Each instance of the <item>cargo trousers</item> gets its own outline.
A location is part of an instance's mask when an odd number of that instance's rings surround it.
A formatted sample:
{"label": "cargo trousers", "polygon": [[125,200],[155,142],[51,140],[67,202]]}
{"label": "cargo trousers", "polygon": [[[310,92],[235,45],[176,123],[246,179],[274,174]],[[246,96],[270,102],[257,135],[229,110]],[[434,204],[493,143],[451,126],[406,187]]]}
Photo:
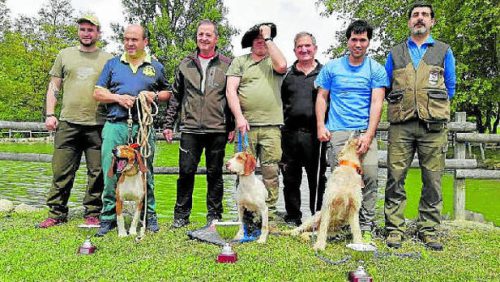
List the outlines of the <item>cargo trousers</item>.
{"label": "cargo trousers", "polygon": [[434,235],[436,226],[441,222],[442,198],[441,178],[444,170],[447,147],[447,129],[443,128],[439,131],[429,130],[425,122],[416,119],[405,122],[389,125],[387,164],[388,168],[387,183],[385,194],[385,218],[386,230],[390,232],[405,233],[405,223],[404,212],[406,205],[405,179],[415,153],[417,152],[422,175],[422,190],[419,205],[419,212],[417,223],[418,232],[424,235]]}
{"label": "cargo trousers", "polygon": [[75,124],[64,121],[59,121],[54,141],[54,149],[52,161],[52,166],[53,176],[52,185],[47,196],[47,204],[50,208],[49,213],[49,218],[65,219],[68,214],[68,209],[67,205],[74,182],[77,171],[80,165],[82,154],[85,154],[87,173],[87,182],[83,204],[85,210],[84,215],[85,217],[89,216],[98,217],[102,206],[101,195],[103,188],[103,175],[102,175],[100,154],[101,146],[101,135],[102,125],[83,125]]}

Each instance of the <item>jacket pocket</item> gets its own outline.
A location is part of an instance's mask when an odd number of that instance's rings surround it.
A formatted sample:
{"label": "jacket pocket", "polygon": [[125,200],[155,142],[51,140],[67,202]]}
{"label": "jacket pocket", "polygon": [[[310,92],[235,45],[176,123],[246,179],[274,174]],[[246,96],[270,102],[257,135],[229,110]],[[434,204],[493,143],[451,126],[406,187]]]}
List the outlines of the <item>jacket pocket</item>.
{"label": "jacket pocket", "polygon": [[402,103],[404,92],[404,90],[394,90],[396,91],[391,91],[386,97],[387,102],[388,100],[388,121],[391,123],[396,123],[402,121],[402,107],[403,103]]}
{"label": "jacket pocket", "polygon": [[428,89],[427,92],[428,98],[428,102],[427,107],[431,121],[446,122],[449,120],[450,114],[450,108],[449,104],[448,95],[445,90],[435,89]]}

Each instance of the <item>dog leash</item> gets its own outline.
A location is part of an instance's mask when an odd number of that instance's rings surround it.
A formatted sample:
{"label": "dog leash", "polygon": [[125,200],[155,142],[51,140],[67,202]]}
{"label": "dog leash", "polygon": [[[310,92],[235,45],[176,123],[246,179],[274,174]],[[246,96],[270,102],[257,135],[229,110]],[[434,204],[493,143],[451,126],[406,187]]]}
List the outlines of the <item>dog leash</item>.
{"label": "dog leash", "polygon": [[238,152],[246,151],[249,146],[248,139],[248,135],[246,132],[242,137],[241,131],[238,131]]}

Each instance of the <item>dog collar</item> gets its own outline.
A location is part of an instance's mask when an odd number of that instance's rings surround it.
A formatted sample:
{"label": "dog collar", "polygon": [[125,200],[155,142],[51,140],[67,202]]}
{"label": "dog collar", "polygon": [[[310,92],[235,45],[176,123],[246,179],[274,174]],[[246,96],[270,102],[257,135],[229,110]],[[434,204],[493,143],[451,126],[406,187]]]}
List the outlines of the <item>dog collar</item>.
{"label": "dog collar", "polygon": [[347,160],[342,160],[339,162],[339,166],[349,166],[355,169],[358,174],[362,175],[363,173],[363,172],[360,166],[357,164],[351,161]]}

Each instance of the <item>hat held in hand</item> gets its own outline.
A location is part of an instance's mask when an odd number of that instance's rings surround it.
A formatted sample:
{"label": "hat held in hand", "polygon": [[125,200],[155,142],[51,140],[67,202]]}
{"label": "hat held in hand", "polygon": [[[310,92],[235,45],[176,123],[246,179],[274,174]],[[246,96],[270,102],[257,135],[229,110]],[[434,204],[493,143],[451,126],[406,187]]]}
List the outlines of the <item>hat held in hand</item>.
{"label": "hat held in hand", "polygon": [[274,23],[263,23],[255,25],[248,30],[244,35],[241,42],[243,50],[245,48],[251,47],[254,39],[259,36],[260,32],[259,30],[260,26],[265,25],[266,25],[270,26],[271,30],[271,37],[273,38],[277,35],[276,26]]}

